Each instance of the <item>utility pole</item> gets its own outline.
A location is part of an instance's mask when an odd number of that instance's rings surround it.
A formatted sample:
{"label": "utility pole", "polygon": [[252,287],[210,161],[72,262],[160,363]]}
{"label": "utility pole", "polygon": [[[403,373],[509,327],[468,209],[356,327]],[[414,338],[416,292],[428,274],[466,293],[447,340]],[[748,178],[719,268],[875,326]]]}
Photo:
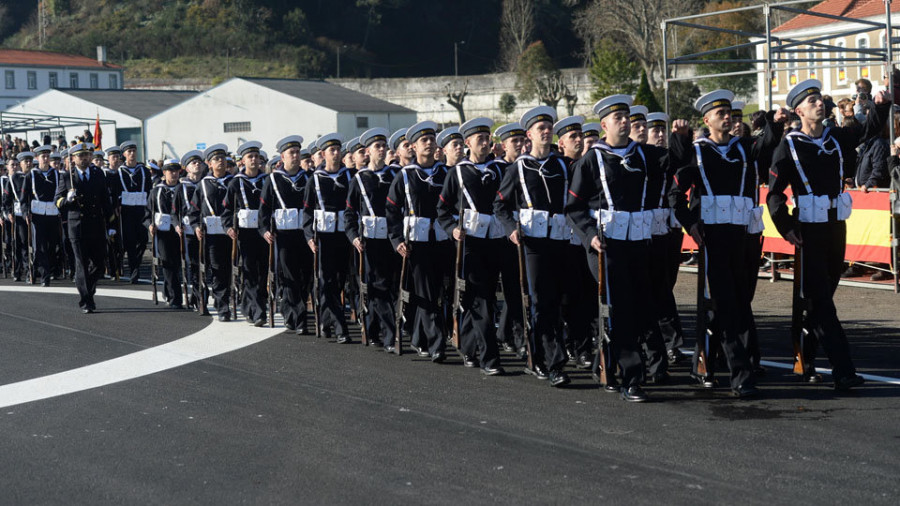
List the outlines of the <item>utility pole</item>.
{"label": "utility pole", "polygon": [[336,50],[337,56],[337,65],[336,76],[339,80],[340,76],[340,58],[341,46],[339,45]]}
{"label": "utility pole", "polygon": [[466,41],[454,41],[454,76],[458,78],[458,46],[466,43],[464,42]]}

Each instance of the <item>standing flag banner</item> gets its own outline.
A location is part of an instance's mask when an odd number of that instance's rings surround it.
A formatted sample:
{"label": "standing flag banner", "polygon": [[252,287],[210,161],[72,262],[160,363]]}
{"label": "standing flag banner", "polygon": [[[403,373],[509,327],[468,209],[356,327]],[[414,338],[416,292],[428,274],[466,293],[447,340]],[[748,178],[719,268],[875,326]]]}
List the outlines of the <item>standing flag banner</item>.
{"label": "standing flag banner", "polygon": [[98,112],[95,123],[93,136],[94,144],[97,150],[102,150],[102,131],[100,125],[99,116]]}

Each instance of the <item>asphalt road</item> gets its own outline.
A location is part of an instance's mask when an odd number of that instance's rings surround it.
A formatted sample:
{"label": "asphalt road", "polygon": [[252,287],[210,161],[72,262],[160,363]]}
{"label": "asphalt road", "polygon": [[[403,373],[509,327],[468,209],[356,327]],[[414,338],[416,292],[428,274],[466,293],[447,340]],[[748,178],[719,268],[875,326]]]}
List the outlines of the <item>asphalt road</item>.
{"label": "asphalt road", "polygon": [[[900,385],[874,382],[850,394],[835,395],[828,384],[800,385],[788,371],[771,367],[762,382],[763,398],[737,402],[724,390],[702,390],[689,381],[686,366],[675,367],[673,384],[649,389],[653,402],[634,406],[598,389],[585,372],[573,372],[573,385],[560,391],[521,373],[521,363],[505,355],[508,376],[488,378],[463,366],[456,356],[441,366],[408,354],[398,357],[369,348],[283,333],[237,350],[131,380],[0,409],[0,504],[553,504],[606,501],[610,504],[900,504]],[[171,311],[147,302],[101,296],[97,315],[80,315],[74,296],[0,292],[0,384],[8,385],[144,351],[202,330],[211,321],[189,312]],[[861,372],[900,378],[899,294],[840,287],[838,301]],[[760,282],[755,305],[762,337],[764,359],[787,364],[790,284]],[[691,301],[695,277],[683,273],[678,288],[679,301]],[[249,336],[263,331],[235,322],[227,324]],[[690,305],[682,306],[689,329]]]}

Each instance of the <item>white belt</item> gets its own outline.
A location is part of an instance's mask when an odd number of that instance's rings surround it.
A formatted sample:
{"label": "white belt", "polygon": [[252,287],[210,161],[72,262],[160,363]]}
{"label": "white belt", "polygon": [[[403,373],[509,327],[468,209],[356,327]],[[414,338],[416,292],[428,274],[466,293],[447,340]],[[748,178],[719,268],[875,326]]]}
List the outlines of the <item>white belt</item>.
{"label": "white belt", "polygon": [[849,193],[843,192],[837,197],[833,199],[827,196],[822,196],[807,194],[794,197],[794,202],[799,212],[799,221],[806,223],[825,223],[829,221],[828,212],[831,209],[837,209],[836,217],[838,221],[843,221],[849,218],[852,212],[852,197]]}
{"label": "white belt", "polygon": [[650,239],[653,234],[653,228],[654,214],[652,210],[632,212],[622,211],[611,211],[602,209],[598,216],[597,211],[591,211],[591,216],[597,219],[598,230],[602,225],[603,235],[608,238],[618,240],[639,241]]}
{"label": "white belt", "polygon": [[[31,200],[31,208],[32,214],[38,215],[49,216],[54,216],[58,215],[58,209],[53,202],[45,202],[38,200]],[[21,208],[17,214],[17,215],[21,215]],[[17,205],[20,203],[14,203]]]}

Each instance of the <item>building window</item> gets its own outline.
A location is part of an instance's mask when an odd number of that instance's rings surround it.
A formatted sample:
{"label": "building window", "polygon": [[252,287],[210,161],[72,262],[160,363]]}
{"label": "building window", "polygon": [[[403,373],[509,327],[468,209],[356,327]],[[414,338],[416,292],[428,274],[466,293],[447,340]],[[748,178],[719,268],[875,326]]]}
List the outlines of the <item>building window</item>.
{"label": "building window", "polygon": [[57,72],[50,72],[49,75],[49,88],[54,89],[58,88],[58,76]]}
{"label": "building window", "polygon": [[[863,35],[857,39],[857,49],[868,49],[869,45],[869,41],[867,36]],[[870,66],[859,66],[859,77],[867,79],[870,77]],[[868,58],[870,55],[867,53],[857,52],[859,58]]]}
{"label": "building window", "polygon": [[70,88],[74,89],[78,89],[79,87],[79,77],[78,73],[70,73]]}
{"label": "building window", "polygon": [[89,76],[90,84],[90,88],[93,89],[98,89],[99,87],[99,79],[98,74],[92,72]]}
{"label": "building window", "polygon": [[816,57],[815,53],[811,52],[808,55],[809,79],[818,79],[817,69],[813,66],[817,64],[815,63]]}
{"label": "building window", "polygon": [[11,70],[7,70],[5,73],[5,89],[15,89],[15,73]]}
{"label": "building window", "polygon": [[360,129],[367,129],[369,128],[369,124],[368,117],[356,117],[357,128]]}
{"label": "building window", "polygon": [[[798,72],[797,67],[790,67],[788,77],[789,86],[795,86],[798,82]],[[794,63],[793,66],[798,64]]]}
{"label": "building window", "polygon": [[230,123],[224,123],[224,133],[247,132],[251,131],[251,122],[234,122]]}
{"label": "building window", "polygon": [[[847,81],[847,71],[844,60],[846,56],[846,52],[842,51],[838,53],[838,58],[839,60],[837,70],[838,84],[845,84]],[[846,44],[844,40],[838,40],[835,45],[840,48],[845,48]]]}
{"label": "building window", "polygon": [[118,76],[115,74],[110,74],[109,77],[109,88],[112,89],[118,89]]}
{"label": "building window", "polygon": [[27,85],[28,89],[32,90],[37,89],[37,79],[35,71],[27,71]]}

